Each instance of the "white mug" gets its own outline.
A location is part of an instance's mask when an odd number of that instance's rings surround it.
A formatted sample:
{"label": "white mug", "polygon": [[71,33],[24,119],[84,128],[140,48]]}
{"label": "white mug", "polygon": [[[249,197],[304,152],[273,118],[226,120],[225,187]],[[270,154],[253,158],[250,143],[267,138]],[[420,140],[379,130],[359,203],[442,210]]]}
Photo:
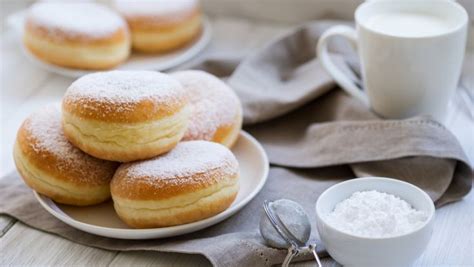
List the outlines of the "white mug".
{"label": "white mug", "polygon": [[[466,11],[456,2],[449,0],[386,0],[366,2],[360,5],[355,12],[356,30],[346,26],[335,26],[329,29],[320,37],[317,47],[317,55],[323,67],[346,92],[362,101],[380,115],[387,118],[400,119],[420,115],[431,115],[440,122],[444,121],[448,102],[456,87],[460,76],[466,43],[468,16]],[[355,45],[358,51],[362,69],[362,76],[365,92],[359,89],[354,82],[336,67],[329,56],[327,46],[329,39],[334,36],[343,36]]]}

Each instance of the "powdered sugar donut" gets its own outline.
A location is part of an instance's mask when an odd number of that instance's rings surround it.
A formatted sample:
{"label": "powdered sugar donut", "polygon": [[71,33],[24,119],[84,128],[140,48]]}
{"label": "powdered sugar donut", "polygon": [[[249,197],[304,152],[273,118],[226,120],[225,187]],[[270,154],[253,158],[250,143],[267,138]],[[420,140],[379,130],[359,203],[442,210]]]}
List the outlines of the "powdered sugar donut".
{"label": "powdered sugar donut", "polygon": [[180,141],[187,127],[189,111],[185,91],[177,80],[166,74],[152,71],[109,71],[86,75],[73,82],[66,92],[63,99],[63,125],[66,137],[75,145],[87,153],[102,159],[124,162],[149,158],[169,151]]}
{"label": "powdered sugar donut", "polygon": [[228,208],[235,198],[239,189],[239,171],[238,162],[230,150],[220,144],[204,141],[189,141],[179,143],[175,148],[166,154],[147,160],[124,164],[119,167],[111,183],[111,191],[115,209],[121,219],[129,225],[138,228],[162,227],[189,223],[210,217]]}
{"label": "powdered sugar donut", "polygon": [[157,53],[166,52],[182,46],[188,43],[192,40],[200,33],[202,24],[201,13],[198,0],[138,0],[134,1],[126,0],[114,0],[116,10],[126,18],[132,33],[132,44],[134,49],[141,52],[148,52]]}
{"label": "powdered sugar donut", "polygon": [[50,105],[29,116],[19,129],[14,149],[14,159],[18,170],[26,184],[36,191],[60,203],[83,206],[100,203],[110,197],[109,183],[117,167],[118,163],[98,159],[88,155],[77,148],[67,141],[61,126],[61,113],[59,105]]}
{"label": "powdered sugar donut", "polygon": [[182,140],[206,140],[220,143],[228,147],[232,146],[238,137],[242,124],[242,110],[240,102],[234,91],[218,78],[206,72],[194,70],[176,72],[172,74],[184,87],[187,91],[191,108],[191,114],[188,128]]}
{"label": "powdered sugar donut", "polygon": [[27,49],[37,57],[47,62],[66,67],[85,69],[105,69],[113,67],[124,61],[130,53],[130,38],[127,24],[118,14],[104,6],[90,2],[64,2],[52,1],[50,2],[40,2],[32,5],[28,11],[26,21],[23,41]]}

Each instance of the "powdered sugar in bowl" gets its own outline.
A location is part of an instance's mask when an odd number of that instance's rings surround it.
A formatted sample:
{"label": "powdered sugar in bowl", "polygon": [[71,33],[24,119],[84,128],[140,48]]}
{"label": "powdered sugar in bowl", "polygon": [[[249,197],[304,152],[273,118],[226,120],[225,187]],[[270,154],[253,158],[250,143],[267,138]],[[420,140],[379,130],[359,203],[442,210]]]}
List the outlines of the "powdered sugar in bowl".
{"label": "powdered sugar in bowl", "polygon": [[426,193],[414,185],[395,179],[376,177],[369,177],[350,180],[334,185],[321,194],[316,203],[316,210],[317,228],[321,239],[330,255],[337,261],[345,266],[408,266],[416,260],[424,251],[432,235],[435,209],[432,201]]}

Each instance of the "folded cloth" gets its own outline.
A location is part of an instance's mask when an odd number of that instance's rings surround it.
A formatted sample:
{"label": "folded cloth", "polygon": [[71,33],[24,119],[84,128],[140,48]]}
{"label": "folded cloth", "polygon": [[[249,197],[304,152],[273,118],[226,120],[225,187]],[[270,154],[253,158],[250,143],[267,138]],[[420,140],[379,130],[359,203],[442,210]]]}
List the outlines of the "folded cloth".
{"label": "folded cloth", "polygon": [[[339,90],[332,80],[323,70],[315,57],[314,48],[321,33],[334,23],[328,22],[317,22],[302,26],[276,39],[239,62],[235,57],[208,58],[194,67],[212,72],[224,78],[236,91],[243,103],[246,129],[263,144],[272,164],[267,183],[255,199],[235,215],[219,224],[191,234],[167,239],[130,241],[105,238],[84,233],[68,226],[54,218],[41,208],[30,191],[14,172],[0,181],[0,213],[12,216],[32,227],[61,236],[78,243],[111,250],[150,250],[205,255],[214,266],[268,266],[282,262],[287,251],[267,247],[258,232],[258,224],[261,213],[263,200],[285,198],[297,201],[306,209],[313,224],[311,239],[315,242],[318,238],[315,224],[314,205],[320,193],[333,184],[348,179],[364,176],[386,176],[408,181],[424,189],[438,206],[460,199],[471,190],[473,173],[467,158],[455,137],[442,125],[428,117],[421,117],[404,120],[382,120],[362,105]],[[348,47],[336,40],[330,45],[339,65],[356,79],[358,75],[358,63]],[[299,260],[309,259],[311,255],[303,255]]]}

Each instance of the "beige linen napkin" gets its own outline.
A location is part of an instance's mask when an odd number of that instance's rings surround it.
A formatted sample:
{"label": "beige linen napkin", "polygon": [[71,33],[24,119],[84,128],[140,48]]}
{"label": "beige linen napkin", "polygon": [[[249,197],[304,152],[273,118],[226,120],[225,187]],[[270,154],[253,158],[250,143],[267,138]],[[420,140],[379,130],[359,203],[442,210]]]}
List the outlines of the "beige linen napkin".
{"label": "beige linen napkin", "polygon": [[[405,120],[382,120],[337,88],[315,59],[314,48],[318,37],[331,23],[321,22],[305,25],[270,43],[241,61],[231,55],[225,58],[209,58],[194,67],[207,70],[221,76],[230,76],[225,79],[236,91],[243,103],[246,129],[262,143],[269,156],[272,166],[267,183],[255,199],[235,215],[219,224],[191,234],[165,239],[132,241],[104,238],[81,232],[62,223],[43,210],[35,200],[31,192],[14,173],[0,180],[0,213],[12,216],[28,225],[82,244],[112,250],[152,250],[205,255],[215,266],[268,266],[282,262],[286,251],[267,247],[257,231],[263,199],[289,198],[301,203],[310,216],[313,225],[312,240],[318,239],[314,219],[314,205],[320,193],[330,186],[346,179],[370,175],[393,177],[414,183],[424,189],[439,206],[459,199],[468,193],[472,185],[472,170],[458,140],[444,127],[426,116]],[[340,65],[356,79],[358,75],[358,64],[345,45],[336,41],[331,45]]]}

